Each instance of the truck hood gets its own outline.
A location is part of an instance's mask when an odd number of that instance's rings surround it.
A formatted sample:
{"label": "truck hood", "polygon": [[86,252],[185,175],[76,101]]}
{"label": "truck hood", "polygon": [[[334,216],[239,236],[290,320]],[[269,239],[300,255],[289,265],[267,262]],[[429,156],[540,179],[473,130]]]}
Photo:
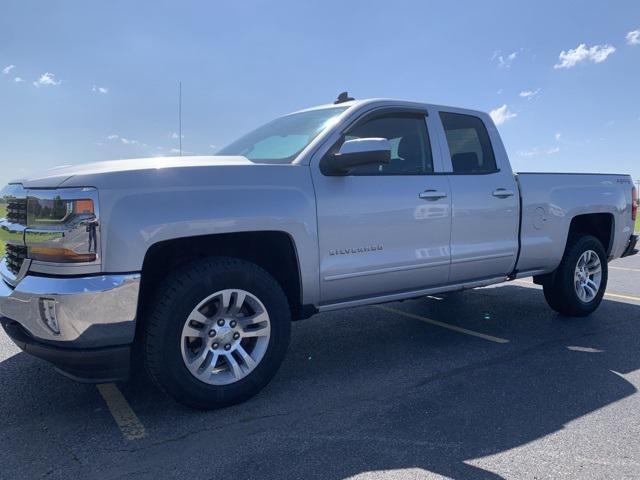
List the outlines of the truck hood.
{"label": "truck hood", "polygon": [[83,164],[75,166],[65,166],[53,168],[30,176],[13,180],[9,183],[20,183],[26,188],[58,188],[75,176],[89,176],[110,173],[147,170],[155,170],[169,168],[207,167],[212,166],[246,166],[257,165],[242,156],[184,156],[182,157],[160,157],[114,160]]}

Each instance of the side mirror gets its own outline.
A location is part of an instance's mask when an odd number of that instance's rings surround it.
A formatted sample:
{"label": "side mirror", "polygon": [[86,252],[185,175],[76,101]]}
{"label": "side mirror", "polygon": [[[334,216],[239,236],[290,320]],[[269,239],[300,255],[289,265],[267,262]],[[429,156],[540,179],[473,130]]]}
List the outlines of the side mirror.
{"label": "side mirror", "polygon": [[343,143],[338,153],[325,156],[320,165],[321,170],[323,174],[331,176],[341,176],[348,175],[352,169],[359,166],[389,164],[391,159],[391,146],[389,140],[382,138],[363,138],[348,140]]}

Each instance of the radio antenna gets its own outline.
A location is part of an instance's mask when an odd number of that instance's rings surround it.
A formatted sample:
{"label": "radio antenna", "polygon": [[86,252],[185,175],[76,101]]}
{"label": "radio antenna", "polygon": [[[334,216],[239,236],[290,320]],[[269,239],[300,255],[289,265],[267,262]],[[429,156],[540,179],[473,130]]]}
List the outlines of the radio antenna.
{"label": "radio antenna", "polygon": [[179,121],[179,156],[182,156],[182,84],[180,80],[179,82],[179,103],[178,107]]}

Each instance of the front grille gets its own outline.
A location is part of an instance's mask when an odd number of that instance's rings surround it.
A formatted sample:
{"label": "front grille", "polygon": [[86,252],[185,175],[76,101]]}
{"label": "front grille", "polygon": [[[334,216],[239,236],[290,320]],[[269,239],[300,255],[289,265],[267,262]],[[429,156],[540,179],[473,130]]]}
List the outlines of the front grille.
{"label": "front grille", "polygon": [[26,198],[19,199],[17,198],[11,198],[7,200],[6,218],[8,222],[17,224],[26,225],[27,223],[27,202]]}
{"label": "front grille", "polygon": [[7,267],[14,275],[18,274],[27,255],[27,247],[18,245],[6,244],[6,257]]}

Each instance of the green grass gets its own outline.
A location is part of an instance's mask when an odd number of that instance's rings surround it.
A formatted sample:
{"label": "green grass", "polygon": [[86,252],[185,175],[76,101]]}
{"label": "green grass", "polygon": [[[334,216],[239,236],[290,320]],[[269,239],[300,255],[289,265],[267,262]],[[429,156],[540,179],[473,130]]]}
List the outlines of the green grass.
{"label": "green grass", "polygon": [[635,232],[636,232],[640,233],[640,217],[639,215],[636,219],[635,228]]}

